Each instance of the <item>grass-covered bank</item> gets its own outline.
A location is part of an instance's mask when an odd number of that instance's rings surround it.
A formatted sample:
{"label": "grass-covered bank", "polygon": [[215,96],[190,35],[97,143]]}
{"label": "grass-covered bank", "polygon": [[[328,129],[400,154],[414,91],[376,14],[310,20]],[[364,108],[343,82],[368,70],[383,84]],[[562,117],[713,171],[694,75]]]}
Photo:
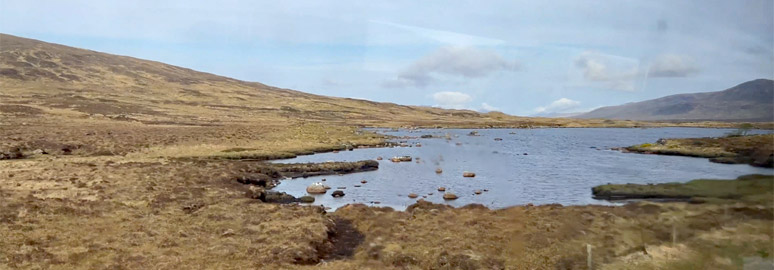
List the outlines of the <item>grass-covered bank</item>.
{"label": "grass-covered bank", "polygon": [[748,164],[761,167],[774,167],[774,134],[767,134],[765,135],[737,136],[732,136],[716,138],[694,138],[672,139],[661,139],[656,142],[632,146],[624,148],[625,151],[638,153],[649,154],[672,155],[709,158],[713,162],[735,164]]}
{"label": "grass-covered bank", "polygon": [[641,184],[610,184],[597,186],[592,188],[592,194],[597,199],[616,200],[639,199],[663,199],[690,200],[694,202],[733,202],[756,203],[770,205],[774,199],[774,175],[743,175],[736,179],[727,180],[707,179],[698,179],[683,183]]}

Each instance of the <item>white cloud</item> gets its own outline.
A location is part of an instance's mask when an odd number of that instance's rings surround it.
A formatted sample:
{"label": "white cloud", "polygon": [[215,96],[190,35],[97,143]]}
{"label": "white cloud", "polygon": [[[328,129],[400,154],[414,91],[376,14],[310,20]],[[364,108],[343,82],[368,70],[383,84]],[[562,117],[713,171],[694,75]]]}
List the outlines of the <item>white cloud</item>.
{"label": "white cloud", "polygon": [[636,81],[638,77],[639,61],[635,59],[600,53],[587,51],[580,54],[575,61],[575,66],[581,70],[585,80],[612,90],[631,91],[635,90]]}
{"label": "white cloud", "polygon": [[495,39],[453,32],[407,25],[399,24],[385,21],[371,20],[369,22],[393,27],[409,31],[419,36],[434,40],[442,43],[458,45],[465,45],[469,46],[472,45],[495,46],[504,44],[506,42],[499,39]]}
{"label": "white cloud", "polygon": [[432,97],[436,104],[435,106],[444,108],[455,109],[463,109],[467,108],[467,104],[474,99],[469,95],[461,92],[451,92],[445,91],[443,92],[437,92],[432,95]]}
{"label": "white cloud", "polygon": [[542,106],[535,109],[536,113],[550,113],[557,112],[555,113],[568,112],[577,108],[580,104],[580,102],[566,98],[563,98],[556,100],[546,106]]}
{"label": "white cloud", "polygon": [[673,54],[665,54],[659,56],[651,63],[648,75],[650,77],[685,77],[698,72],[699,70],[696,66],[695,60],[692,57]]}
{"label": "white cloud", "polygon": [[397,78],[386,82],[383,85],[387,87],[405,87],[409,86],[420,87],[424,87],[435,80],[433,74],[471,78],[476,78],[483,77],[498,71],[511,71],[519,69],[519,64],[515,61],[509,61],[494,51],[478,49],[473,47],[441,47],[440,49],[421,58],[399,73]]}
{"label": "white cloud", "polygon": [[483,111],[501,111],[501,109],[497,107],[492,106],[486,103],[486,102],[482,102],[481,105]]}

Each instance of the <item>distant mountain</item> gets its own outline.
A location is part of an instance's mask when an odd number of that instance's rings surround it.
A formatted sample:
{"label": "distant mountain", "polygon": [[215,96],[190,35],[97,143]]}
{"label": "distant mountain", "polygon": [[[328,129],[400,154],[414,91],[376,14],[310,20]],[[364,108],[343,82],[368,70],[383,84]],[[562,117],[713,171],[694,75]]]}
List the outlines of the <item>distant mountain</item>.
{"label": "distant mountain", "polygon": [[576,118],[595,118],[641,120],[676,121],[748,121],[752,122],[769,121],[774,121],[774,81],[766,79],[759,79],[743,83],[723,91],[673,95],[640,102],[629,103],[617,106],[604,107],[573,117]]}

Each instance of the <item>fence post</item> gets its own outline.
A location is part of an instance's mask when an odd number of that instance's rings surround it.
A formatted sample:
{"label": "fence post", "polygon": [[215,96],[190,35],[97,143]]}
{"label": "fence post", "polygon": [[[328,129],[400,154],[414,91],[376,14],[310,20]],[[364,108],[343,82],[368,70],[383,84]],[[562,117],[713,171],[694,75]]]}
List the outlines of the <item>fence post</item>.
{"label": "fence post", "polygon": [[587,257],[587,269],[590,270],[592,269],[592,246],[589,244],[586,245]]}

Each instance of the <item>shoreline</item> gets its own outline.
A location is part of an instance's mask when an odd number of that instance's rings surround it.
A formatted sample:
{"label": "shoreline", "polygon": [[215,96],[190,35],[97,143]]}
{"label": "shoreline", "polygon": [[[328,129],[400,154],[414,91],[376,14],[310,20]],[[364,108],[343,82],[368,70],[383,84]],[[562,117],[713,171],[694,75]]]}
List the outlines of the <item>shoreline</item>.
{"label": "shoreline", "polygon": [[[92,141],[78,141],[99,136],[94,148],[74,148],[69,155],[55,154],[35,155],[31,158],[0,162],[0,193],[5,199],[0,202],[0,234],[7,236],[0,241],[0,266],[24,268],[37,265],[66,268],[88,268],[99,265],[120,265],[127,268],[140,269],[173,262],[179,267],[217,266],[228,268],[283,268],[306,269],[411,268],[461,266],[471,268],[576,268],[584,266],[586,256],[579,247],[594,245],[595,260],[613,269],[622,269],[619,263],[632,261],[657,265],[668,262],[645,256],[671,250],[670,232],[676,227],[679,243],[688,247],[681,260],[702,260],[689,254],[719,254],[716,247],[740,250],[744,256],[754,256],[758,250],[768,251],[767,242],[747,241],[744,246],[707,240],[707,236],[743,235],[762,239],[757,231],[770,227],[771,221],[766,218],[769,208],[729,205],[725,215],[723,205],[639,202],[616,206],[594,205],[524,204],[492,209],[480,204],[457,206],[418,201],[403,209],[351,204],[330,212],[319,206],[263,203],[258,188],[262,179],[267,187],[271,180],[251,173],[263,173],[267,176],[283,172],[268,161],[217,158],[226,150],[239,147],[256,149],[236,154],[278,154],[320,149],[343,142],[370,142],[377,137],[357,135],[356,130],[333,127],[283,127],[262,133],[251,129],[218,131],[250,142],[229,143],[221,133],[193,133],[197,140],[166,146],[167,134],[177,132],[173,129],[151,132],[128,125],[126,130],[113,126],[102,129],[76,127],[74,132],[55,136],[64,144],[75,143],[86,145]],[[335,168],[291,168],[322,165],[282,165],[291,173],[303,173],[307,170],[327,173],[336,172]],[[107,156],[92,155],[104,149],[127,151]],[[282,195],[263,193],[263,199],[287,200]],[[39,138],[34,130],[19,138],[32,141]],[[255,181],[256,186],[238,183],[239,176],[244,181]],[[185,129],[180,136],[188,136],[197,129]],[[740,228],[733,235],[723,228]],[[220,248],[205,251],[201,246],[216,246]],[[665,221],[664,217],[674,217],[679,222]],[[110,145],[108,139],[120,142],[117,146]],[[752,245],[756,250],[741,249]],[[696,215],[685,216],[687,210]],[[345,255],[333,256],[341,250]],[[223,142],[211,147],[211,142]]]}

